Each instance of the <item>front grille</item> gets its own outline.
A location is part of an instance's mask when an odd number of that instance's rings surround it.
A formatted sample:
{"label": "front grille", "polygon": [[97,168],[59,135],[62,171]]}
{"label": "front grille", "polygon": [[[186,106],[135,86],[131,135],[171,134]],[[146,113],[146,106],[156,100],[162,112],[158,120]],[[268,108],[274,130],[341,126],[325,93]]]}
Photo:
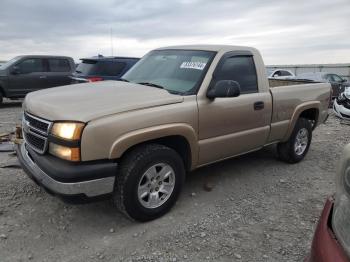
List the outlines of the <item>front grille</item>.
{"label": "front grille", "polygon": [[40,133],[47,134],[48,134],[51,122],[48,121],[34,116],[29,114],[25,112],[24,115],[24,119],[31,128],[34,129]]}
{"label": "front grille", "polygon": [[24,137],[26,142],[31,148],[36,149],[36,151],[43,152],[45,151],[46,143],[47,139],[39,137],[39,136],[34,135],[30,133],[24,133]]}
{"label": "front grille", "polygon": [[23,118],[22,124],[24,140],[28,146],[37,152],[43,154],[47,150],[48,138],[48,134],[49,134],[52,123],[52,122],[46,120],[32,115],[25,112]]}

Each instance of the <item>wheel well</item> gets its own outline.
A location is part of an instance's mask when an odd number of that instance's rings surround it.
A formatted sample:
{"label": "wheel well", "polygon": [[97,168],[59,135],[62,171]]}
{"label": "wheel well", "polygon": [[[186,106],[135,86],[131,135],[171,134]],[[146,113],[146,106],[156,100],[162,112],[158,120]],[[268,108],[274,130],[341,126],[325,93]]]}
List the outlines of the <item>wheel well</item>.
{"label": "wheel well", "polygon": [[187,171],[191,169],[192,159],[191,150],[190,145],[185,137],[179,135],[175,135],[173,136],[169,136],[151,140],[146,141],[135,145],[130,148],[125,152],[124,152],[122,157],[126,154],[131,151],[136,147],[142,145],[154,143],[156,144],[160,144],[168,147],[171,148],[177,152],[182,159],[184,163],[185,168]]}
{"label": "wheel well", "polygon": [[304,111],[300,114],[300,117],[307,119],[311,121],[312,121],[312,126],[313,130],[315,128],[317,124],[318,116],[319,112],[318,109],[314,108],[310,108],[312,109],[308,109]]}
{"label": "wheel well", "polygon": [[0,92],[4,98],[5,94],[5,93],[1,85],[0,87]]}

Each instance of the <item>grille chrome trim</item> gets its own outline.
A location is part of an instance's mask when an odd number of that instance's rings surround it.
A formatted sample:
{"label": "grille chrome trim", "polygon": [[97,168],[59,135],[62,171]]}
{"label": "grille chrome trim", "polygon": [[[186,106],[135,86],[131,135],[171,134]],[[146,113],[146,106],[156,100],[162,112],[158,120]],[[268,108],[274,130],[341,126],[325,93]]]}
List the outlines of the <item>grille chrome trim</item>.
{"label": "grille chrome trim", "polygon": [[[23,137],[26,144],[27,145],[36,152],[40,154],[44,154],[46,151],[48,147],[48,135],[50,131],[53,124],[53,122],[34,116],[26,112],[25,111],[22,120]],[[43,144],[42,148],[34,144],[33,140],[32,141],[33,143],[31,143],[30,138],[26,136],[33,136],[37,138],[38,139],[40,139]],[[47,125],[47,128],[43,129],[38,128],[33,126],[33,121],[37,121],[37,124],[42,124]]]}
{"label": "grille chrome trim", "polygon": [[[48,135],[50,131],[53,124],[53,122],[40,118],[26,112],[24,112],[23,120],[26,121],[27,125],[32,129],[44,135]],[[41,123],[43,123],[47,125],[47,129],[45,130],[38,129],[38,128],[33,126],[28,119],[29,118],[31,118]]]}

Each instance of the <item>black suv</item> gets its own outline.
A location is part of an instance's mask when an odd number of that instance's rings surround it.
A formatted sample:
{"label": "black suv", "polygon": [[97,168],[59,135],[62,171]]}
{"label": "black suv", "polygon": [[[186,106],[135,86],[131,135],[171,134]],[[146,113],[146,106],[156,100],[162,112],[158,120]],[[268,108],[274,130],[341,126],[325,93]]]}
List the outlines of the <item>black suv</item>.
{"label": "black suv", "polygon": [[59,56],[49,56],[28,55],[24,56],[19,56],[12,59],[4,64],[0,67],[0,104],[2,103],[3,97],[14,99],[24,97],[27,93],[38,90],[53,87],[70,84],[71,80],[70,76],[75,69],[75,65],[74,61],[71,57]]}
{"label": "black suv", "polygon": [[121,76],[129,70],[140,58],[128,57],[105,57],[100,55],[95,57],[87,58],[81,58],[82,62],[78,65],[72,77],[72,83],[92,82],[106,80],[119,80]]}

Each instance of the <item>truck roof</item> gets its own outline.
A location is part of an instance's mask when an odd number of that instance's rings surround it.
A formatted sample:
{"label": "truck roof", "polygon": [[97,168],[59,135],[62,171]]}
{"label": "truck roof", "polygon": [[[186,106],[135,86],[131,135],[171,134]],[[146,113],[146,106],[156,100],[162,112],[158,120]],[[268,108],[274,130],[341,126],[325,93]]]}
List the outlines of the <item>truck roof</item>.
{"label": "truck roof", "polygon": [[258,50],[252,47],[243,46],[227,45],[179,45],[177,46],[172,46],[164,47],[156,49],[157,50],[173,49],[192,50],[212,51],[216,51],[217,52],[221,51],[225,52],[237,50],[245,50],[250,51],[254,53]]}

